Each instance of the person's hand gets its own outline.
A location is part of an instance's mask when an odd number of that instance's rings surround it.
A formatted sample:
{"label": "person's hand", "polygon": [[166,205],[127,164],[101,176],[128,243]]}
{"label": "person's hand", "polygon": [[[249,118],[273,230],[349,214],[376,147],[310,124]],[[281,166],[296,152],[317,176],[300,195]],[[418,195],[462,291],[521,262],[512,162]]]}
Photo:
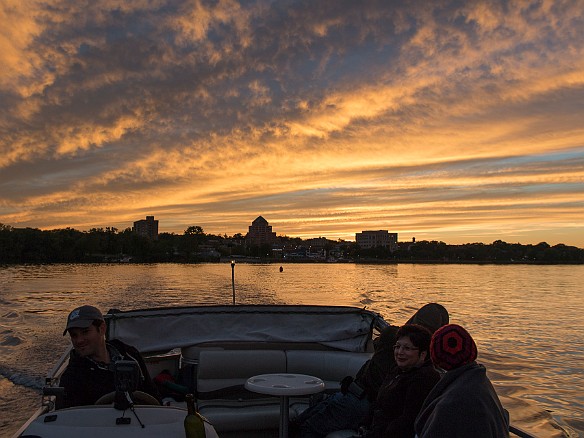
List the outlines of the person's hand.
{"label": "person's hand", "polygon": [[353,435],[353,438],[373,438],[374,436],[373,431],[364,426],[360,426],[358,430],[358,434],[357,435]]}
{"label": "person's hand", "polygon": [[342,394],[347,394],[349,385],[354,381],[352,380],[354,380],[352,376],[347,376],[343,378],[340,383],[340,389]]}

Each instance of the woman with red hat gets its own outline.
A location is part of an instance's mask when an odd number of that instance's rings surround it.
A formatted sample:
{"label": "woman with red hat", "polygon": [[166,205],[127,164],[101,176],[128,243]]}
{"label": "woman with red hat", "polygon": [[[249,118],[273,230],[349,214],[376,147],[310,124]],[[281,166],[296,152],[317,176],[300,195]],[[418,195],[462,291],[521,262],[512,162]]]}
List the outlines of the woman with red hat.
{"label": "woman with red hat", "polygon": [[504,409],[486,373],[485,367],[477,363],[477,347],[471,335],[461,326],[454,324],[447,324],[435,332],[430,345],[430,354],[435,367],[446,371],[440,381],[432,390],[424,402],[415,422],[416,437],[421,438],[448,437],[453,438],[496,438],[509,436],[509,425],[508,414]]}

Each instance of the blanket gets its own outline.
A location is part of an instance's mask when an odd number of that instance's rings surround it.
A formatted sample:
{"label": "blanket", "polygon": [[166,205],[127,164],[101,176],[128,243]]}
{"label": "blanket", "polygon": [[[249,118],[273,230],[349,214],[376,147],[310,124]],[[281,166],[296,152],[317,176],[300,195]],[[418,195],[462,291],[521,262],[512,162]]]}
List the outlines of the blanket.
{"label": "blanket", "polygon": [[496,438],[509,436],[509,423],[508,414],[502,406],[498,397],[490,381],[487,376],[485,367],[473,362],[452,370],[446,373],[428,395],[416,419],[415,426],[416,435],[420,438],[435,438],[439,437],[460,438]]}

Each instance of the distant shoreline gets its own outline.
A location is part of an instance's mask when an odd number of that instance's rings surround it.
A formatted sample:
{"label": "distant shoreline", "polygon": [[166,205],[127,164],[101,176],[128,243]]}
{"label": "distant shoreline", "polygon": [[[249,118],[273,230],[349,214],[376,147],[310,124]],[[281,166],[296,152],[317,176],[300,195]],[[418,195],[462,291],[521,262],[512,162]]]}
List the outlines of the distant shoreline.
{"label": "distant shoreline", "polygon": [[584,264],[584,249],[562,244],[550,245],[543,241],[535,245],[525,245],[497,240],[490,244],[474,243],[459,245],[450,245],[440,241],[416,241],[370,247],[362,247],[355,242],[331,241],[323,238],[315,242],[278,236],[277,241],[256,245],[241,235],[229,237],[204,234],[201,227],[192,227],[195,231],[183,235],[159,234],[156,239],[142,236],[131,230],[119,232],[115,229],[95,229],[87,233],[69,229],[49,231],[34,229],[16,229],[0,224],[0,263],[18,264],[23,263],[146,263],[191,263],[229,261],[255,263],[259,261],[265,263],[350,263],[391,264],[399,263],[452,264],[527,264],[547,265],[552,264],[567,265]]}
{"label": "distant shoreline", "polygon": [[[331,261],[309,260],[288,260],[248,259],[236,259],[235,264],[268,264],[275,265],[312,264],[334,264],[387,265],[410,264],[461,265],[568,265],[584,265],[584,262],[578,261],[490,261],[485,260],[481,261],[468,261],[462,260],[458,261],[440,260],[389,260]],[[37,265],[71,265],[75,264],[86,265],[96,264],[113,265],[165,264],[211,264],[220,263],[228,264],[233,260],[229,258],[216,261],[192,261],[188,262],[180,261],[130,261],[126,262],[116,261],[87,261],[65,262],[22,262],[18,263],[4,262],[0,262],[0,266]]]}
{"label": "distant shoreline", "polygon": [[[503,261],[481,260],[472,261],[460,260],[425,260],[421,259],[413,260],[377,260],[373,259],[361,260],[326,261],[322,260],[284,260],[262,259],[258,260],[246,259],[235,259],[235,263],[255,263],[278,264],[331,264],[335,263],[340,264],[379,264],[377,265],[387,264],[469,264],[475,265],[480,264],[511,265],[583,265],[584,261]],[[232,259],[222,257],[219,263],[230,263]]]}

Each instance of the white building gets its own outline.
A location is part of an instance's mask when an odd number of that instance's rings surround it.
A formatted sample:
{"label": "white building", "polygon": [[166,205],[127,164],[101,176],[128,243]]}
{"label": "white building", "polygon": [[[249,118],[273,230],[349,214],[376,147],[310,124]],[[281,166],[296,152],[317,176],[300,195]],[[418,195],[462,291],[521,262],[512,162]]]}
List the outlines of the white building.
{"label": "white building", "polygon": [[356,243],[359,244],[362,249],[368,249],[378,247],[383,247],[388,248],[392,251],[397,249],[398,233],[389,233],[388,230],[377,230],[375,231],[363,231],[360,233],[356,233]]}

